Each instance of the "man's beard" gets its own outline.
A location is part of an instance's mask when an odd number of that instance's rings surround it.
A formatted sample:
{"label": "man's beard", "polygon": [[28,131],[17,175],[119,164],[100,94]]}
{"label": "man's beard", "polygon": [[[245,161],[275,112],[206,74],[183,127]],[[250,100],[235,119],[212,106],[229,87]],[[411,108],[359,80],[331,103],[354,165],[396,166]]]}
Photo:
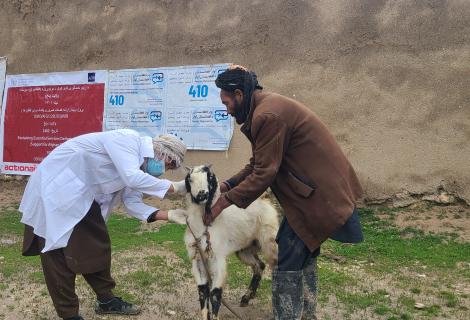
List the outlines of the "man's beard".
{"label": "man's beard", "polygon": [[244,123],[245,121],[246,120],[244,115],[242,103],[238,103],[234,98],[235,107],[234,105],[234,116],[237,123],[238,124],[240,125]]}

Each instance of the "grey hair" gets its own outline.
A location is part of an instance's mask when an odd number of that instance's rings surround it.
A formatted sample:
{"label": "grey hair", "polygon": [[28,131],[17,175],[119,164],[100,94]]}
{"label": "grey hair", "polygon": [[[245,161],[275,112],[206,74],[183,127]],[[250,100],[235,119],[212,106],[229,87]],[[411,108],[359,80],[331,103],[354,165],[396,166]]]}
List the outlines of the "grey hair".
{"label": "grey hair", "polygon": [[152,139],[154,152],[155,154],[155,159],[163,159],[161,158],[170,159],[175,161],[178,168],[183,163],[185,154],[187,149],[186,146],[180,139],[173,135],[168,134],[164,134],[155,137]]}

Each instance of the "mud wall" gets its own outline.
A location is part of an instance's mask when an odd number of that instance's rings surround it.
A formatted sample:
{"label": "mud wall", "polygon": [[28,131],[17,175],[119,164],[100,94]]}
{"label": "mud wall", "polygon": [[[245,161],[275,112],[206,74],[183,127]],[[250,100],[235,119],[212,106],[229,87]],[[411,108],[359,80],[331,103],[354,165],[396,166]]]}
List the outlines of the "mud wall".
{"label": "mud wall", "polygon": [[[470,2],[465,0],[440,1],[436,0],[347,0],[295,1],[278,0],[264,1],[249,0],[233,1],[144,1],[103,1],[1,0],[0,5],[0,56],[8,56],[8,74],[80,70],[97,68],[112,69],[234,62],[245,65],[257,72],[265,89],[293,97],[305,103],[315,111],[332,130],[360,176],[369,200],[388,198],[398,193],[397,199],[406,202],[410,195],[418,197],[423,194],[448,191],[470,203]],[[224,178],[237,171],[251,154],[249,146],[237,129],[229,152],[189,152],[188,164],[213,163],[219,175]]]}

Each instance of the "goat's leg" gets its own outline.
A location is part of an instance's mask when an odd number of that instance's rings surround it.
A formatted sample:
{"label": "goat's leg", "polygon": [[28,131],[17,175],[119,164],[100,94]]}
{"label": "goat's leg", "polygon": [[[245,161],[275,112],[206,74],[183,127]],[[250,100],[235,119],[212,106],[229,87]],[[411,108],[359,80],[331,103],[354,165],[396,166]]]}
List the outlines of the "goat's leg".
{"label": "goat's leg", "polygon": [[260,281],[262,277],[262,274],[265,268],[265,264],[260,260],[256,253],[257,248],[251,247],[237,252],[237,254],[240,260],[251,267],[253,271],[253,276],[250,283],[246,293],[242,296],[240,304],[241,307],[244,307],[248,305],[250,300],[256,296],[256,292],[259,286]]}
{"label": "goat's leg", "polygon": [[195,257],[192,261],[192,272],[197,284],[198,288],[199,299],[201,310],[201,314],[202,320],[211,320],[209,309],[210,293],[210,289],[208,283],[208,279],[206,271],[202,262],[199,257]]}
{"label": "goat's leg", "polygon": [[226,257],[218,257],[210,260],[210,265],[213,270],[212,289],[210,294],[210,298],[212,307],[213,320],[217,320],[220,319],[218,315],[222,300],[223,285],[225,282],[227,272],[226,269]]}

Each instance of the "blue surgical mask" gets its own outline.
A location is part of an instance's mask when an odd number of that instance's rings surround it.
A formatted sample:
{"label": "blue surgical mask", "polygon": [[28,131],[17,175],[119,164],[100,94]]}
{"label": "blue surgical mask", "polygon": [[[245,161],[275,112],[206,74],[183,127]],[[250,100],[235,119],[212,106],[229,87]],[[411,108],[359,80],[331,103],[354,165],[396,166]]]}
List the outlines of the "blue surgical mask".
{"label": "blue surgical mask", "polygon": [[149,158],[147,162],[146,171],[149,174],[157,177],[162,175],[165,171],[165,164],[163,160],[156,160],[152,158]]}

